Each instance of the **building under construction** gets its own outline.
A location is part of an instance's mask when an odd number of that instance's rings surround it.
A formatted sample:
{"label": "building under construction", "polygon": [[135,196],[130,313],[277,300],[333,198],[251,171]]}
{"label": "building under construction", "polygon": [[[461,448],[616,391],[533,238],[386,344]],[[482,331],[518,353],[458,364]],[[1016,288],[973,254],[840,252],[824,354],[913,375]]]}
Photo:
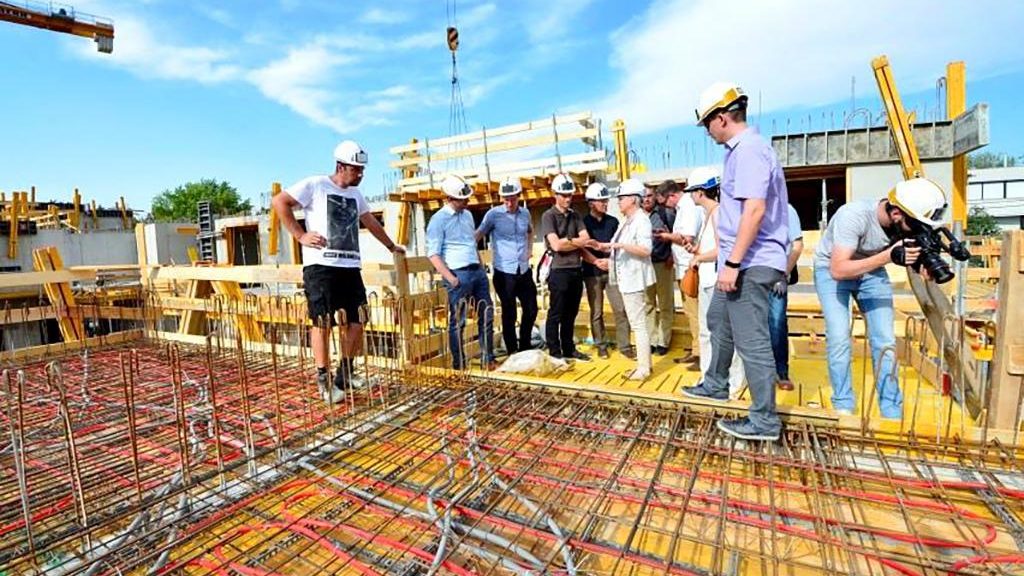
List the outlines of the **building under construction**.
{"label": "building under construction", "polygon": [[[531,211],[548,204],[550,176],[566,172],[579,182],[623,180],[632,170],[624,123],[613,125],[614,154],[604,150],[600,120],[585,112],[437,139],[419,138],[391,149],[397,179],[382,218],[411,256],[384,257],[367,237],[363,274],[369,293],[362,356],[353,359],[366,383],[337,404],[325,404],[316,390],[299,250],[274,216],[220,219],[202,212],[199,224],[131,224],[125,202],[107,214],[74,202],[41,209],[20,193],[3,202],[9,260],[31,253],[33,269],[2,273],[0,414],[0,574],[118,574],[607,575],[804,574],[911,575],[1024,573],[1024,450],[1021,443],[1024,301],[1021,232],[971,245],[980,263],[957,267],[960,285],[944,292],[902,272],[897,299],[898,379],[908,402],[900,421],[879,420],[862,317],[854,318],[861,411],[852,417],[831,411],[822,340],[823,320],[812,292],[795,290],[789,309],[795,389],[777,393],[785,426],[780,442],[746,442],[718,432],[715,420],[747,410],[747,397],[723,404],[684,399],[675,392],[700,377],[695,369],[658,358],[653,377],[640,383],[620,378],[627,361],[616,357],[555,373],[531,374],[448,369],[447,300],[422,249],[425,218],[440,206],[440,165],[455,161],[474,189],[471,210],[495,204],[499,179],[519,176]],[[838,188],[849,201],[878,168],[906,176],[927,168],[954,191],[954,220],[966,214],[962,143],[985,119],[965,120],[950,70],[950,121],[913,126],[903,111],[884,60],[875,65],[890,126],[776,138],[793,190],[820,201],[822,221]],[[69,244],[101,231],[104,216],[124,235],[134,234],[134,261],[64,263]],[[26,222],[64,229],[52,246],[17,247]],[[501,155],[533,147],[551,152],[534,160],[506,160]],[[692,336],[677,317],[673,347],[682,349]],[[469,326],[463,340],[466,354],[475,354],[475,329]],[[114,38],[103,24],[101,50]]]}

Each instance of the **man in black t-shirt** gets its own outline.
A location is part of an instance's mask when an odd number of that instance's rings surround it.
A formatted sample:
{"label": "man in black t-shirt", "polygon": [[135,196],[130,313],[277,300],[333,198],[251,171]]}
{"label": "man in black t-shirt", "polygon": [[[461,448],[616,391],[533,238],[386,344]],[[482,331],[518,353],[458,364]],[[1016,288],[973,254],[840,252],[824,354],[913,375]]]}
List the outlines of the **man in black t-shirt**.
{"label": "man in black t-shirt", "polygon": [[[590,323],[593,340],[601,358],[608,358],[608,343],[604,320],[604,298],[606,293],[615,319],[616,345],[620,353],[630,358],[636,358],[630,344],[630,328],[622,297],[617,287],[609,284],[609,254],[595,249],[583,252],[582,273],[590,310]],[[606,243],[611,241],[619,225],[618,219],[606,213],[611,194],[604,184],[596,182],[588,186],[585,196],[590,212],[582,218],[589,237],[598,242]]]}
{"label": "man in black t-shirt", "polygon": [[554,254],[547,282],[550,294],[549,307],[545,329],[545,339],[549,352],[552,356],[569,360],[589,361],[590,357],[576,349],[574,341],[574,325],[581,301],[583,288],[581,265],[582,259],[581,253],[589,246],[596,246],[596,242],[590,239],[580,215],[571,209],[572,197],[576,190],[575,182],[565,173],[554,176],[551,185],[556,204],[541,215],[540,233],[548,250]]}

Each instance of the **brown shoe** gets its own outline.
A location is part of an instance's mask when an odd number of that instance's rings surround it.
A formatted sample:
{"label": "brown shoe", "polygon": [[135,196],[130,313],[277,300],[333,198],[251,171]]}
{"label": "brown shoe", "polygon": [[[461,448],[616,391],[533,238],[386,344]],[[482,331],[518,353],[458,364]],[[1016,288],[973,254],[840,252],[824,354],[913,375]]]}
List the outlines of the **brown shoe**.
{"label": "brown shoe", "polygon": [[777,385],[780,390],[787,391],[791,391],[795,389],[795,387],[792,381],[788,379],[783,380],[778,380]]}
{"label": "brown shoe", "polygon": [[494,371],[498,368],[499,364],[494,360],[492,360],[488,362],[487,361],[485,369],[488,371]]}
{"label": "brown shoe", "polygon": [[629,359],[634,360],[636,359],[636,354],[635,349],[631,348],[625,349],[620,352],[622,355]]}

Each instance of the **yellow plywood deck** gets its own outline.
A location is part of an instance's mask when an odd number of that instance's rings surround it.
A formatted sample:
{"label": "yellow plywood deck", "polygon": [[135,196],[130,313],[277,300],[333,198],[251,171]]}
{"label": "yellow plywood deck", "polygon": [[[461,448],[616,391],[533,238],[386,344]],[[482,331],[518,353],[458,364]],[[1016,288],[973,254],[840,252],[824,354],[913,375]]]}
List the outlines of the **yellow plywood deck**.
{"label": "yellow plywood deck", "polygon": [[[855,416],[840,416],[831,410],[831,392],[825,356],[794,358],[790,359],[790,374],[796,388],[792,391],[775,391],[780,412],[795,416],[833,420],[850,427],[860,426],[864,410],[874,429],[889,431],[914,431],[920,434],[957,433],[965,426],[976,425],[951,396],[944,396],[911,366],[901,366],[900,381],[904,396],[904,416],[902,421],[882,419],[879,414],[877,396],[872,402],[864,393],[864,389],[873,387],[871,364],[860,358],[854,358],[852,363],[853,383],[858,404]],[[494,373],[493,377],[507,381],[526,382],[558,388],[605,393],[697,405],[719,406],[744,412],[749,405],[749,391],[744,391],[738,400],[722,403],[701,402],[683,397],[677,392],[681,387],[695,384],[701,375],[688,364],[677,364],[672,359],[684,356],[682,351],[673,348],[667,356],[653,356],[653,376],[642,382],[627,380],[623,376],[635,367],[635,362],[612,350],[608,359],[598,359],[596,347],[581,345],[578,349],[593,356],[591,362],[573,362],[569,371],[553,378],[540,378]]]}

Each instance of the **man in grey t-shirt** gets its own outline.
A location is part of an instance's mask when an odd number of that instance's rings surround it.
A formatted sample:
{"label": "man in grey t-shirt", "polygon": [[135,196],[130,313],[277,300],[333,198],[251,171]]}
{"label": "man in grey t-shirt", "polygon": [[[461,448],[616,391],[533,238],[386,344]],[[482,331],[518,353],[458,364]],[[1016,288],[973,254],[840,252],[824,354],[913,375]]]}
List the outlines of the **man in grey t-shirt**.
{"label": "man in grey t-shirt", "polygon": [[814,262],[815,286],[826,322],[826,340],[833,409],[842,414],[852,414],[855,406],[850,365],[850,298],[854,298],[867,323],[873,366],[880,379],[875,385],[879,396],[879,409],[883,418],[898,419],[902,417],[902,395],[894,373],[895,351],[886,349],[895,344],[893,321],[893,293],[885,267],[890,262],[906,266],[913,265],[920,253],[920,247],[903,244],[915,226],[941,226],[946,196],[936,184],[921,177],[898,183],[887,197],[880,200],[864,200],[848,203],[838,210],[825,231],[817,247]]}

